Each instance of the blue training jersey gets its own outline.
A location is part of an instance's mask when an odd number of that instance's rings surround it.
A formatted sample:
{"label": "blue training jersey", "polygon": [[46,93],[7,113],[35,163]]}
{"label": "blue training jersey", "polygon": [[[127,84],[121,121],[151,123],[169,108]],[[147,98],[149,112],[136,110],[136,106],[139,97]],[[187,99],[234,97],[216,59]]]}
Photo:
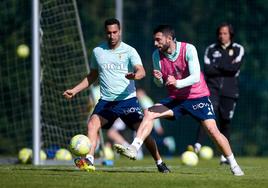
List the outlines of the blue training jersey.
{"label": "blue training jersey", "polygon": [[136,90],[134,80],[130,80],[124,77],[126,74],[134,71],[134,65],[143,65],[140,57],[136,50],[132,47],[121,41],[120,44],[116,49],[110,49],[106,41],[97,47],[93,49],[93,53],[91,57],[91,61],[90,68],[93,69],[97,69],[99,74],[99,79],[101,99],[109,101],[124,100],[136,96]]}

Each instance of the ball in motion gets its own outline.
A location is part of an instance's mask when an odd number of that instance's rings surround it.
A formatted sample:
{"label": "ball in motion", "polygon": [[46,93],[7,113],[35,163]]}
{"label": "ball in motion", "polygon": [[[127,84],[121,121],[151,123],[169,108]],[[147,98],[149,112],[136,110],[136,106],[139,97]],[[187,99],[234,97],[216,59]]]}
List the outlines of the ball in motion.
{"label": "ball in motion", "polygon": [[181,159],[183,164],[189,166],[196,166],[198,163],[198,156],[196,155],[197,154],[191,151],[186,151],[182,154]]}
{"label": "ball in motion", "polygon": [[213,151],[211,147],[207,146],[202,146],[199,152],[200,159],[201,158],[207,160],[209,160],[213,158]]}
{"label": "ball in motion", "polygon": [[22,44],[18,46],[17,49],[17,53],[18,57],[23,58],[27,58],[29,55],[30,51],[29,47],[25,44]]}
{"label": "ball in motion", "polygon": [[89,153],[89,152],[91,148],[91,143],[88,137],[84,135],[80,134],[73,136],[70,142],[70,146],[71,152],[75,155],[80,156],[84,156]]}
{"label": "ball in motion", "polygon": [[30,163],[31,161],[32,153],[32,149],[28,148],[23,148],[19,151],[18,155],[18,159],[20,163],[25,164]]}
{"label": "ball in motion", "polygon": [[62,148],[58,150],[55,155],[55,159],[58,160],[67,161],[72,160],[72,155],[70,151],[64,148]]}

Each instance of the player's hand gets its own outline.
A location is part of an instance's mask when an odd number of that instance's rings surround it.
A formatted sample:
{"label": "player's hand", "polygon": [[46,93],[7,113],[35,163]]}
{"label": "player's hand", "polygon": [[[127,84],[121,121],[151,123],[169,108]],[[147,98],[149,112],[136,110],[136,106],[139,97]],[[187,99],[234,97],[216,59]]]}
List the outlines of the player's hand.
{"label": "player's hand", "polygon": [[134,80],[135,78],[135,73],[131,72],[129,74],[128,72],[125,76],[126,78],[130,80]]}
{"label": "player's hand", "polygon": [[156,79],[160,80],[162,77],[162,73],[158,70],[153,70],[153,75]]}
{"label": "player's hand", "polygon": [[73,90],[70,89],[66,90],[63,94],[63,95],[66,99],[70,99],[74,97],[75,96],[75,92],[74,94]]}
{"label": "player's hand", "polygon": [[176,86],[176,80],[174,76],[168,75],[166,83],[167,86],[172,86],[172,84],[175,88]]}

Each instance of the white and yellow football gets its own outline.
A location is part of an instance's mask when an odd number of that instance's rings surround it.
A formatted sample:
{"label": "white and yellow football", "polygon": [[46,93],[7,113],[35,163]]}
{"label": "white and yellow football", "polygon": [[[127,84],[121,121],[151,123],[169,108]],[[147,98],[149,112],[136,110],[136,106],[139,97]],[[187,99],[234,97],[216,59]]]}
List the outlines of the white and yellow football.
{"label": "white and yellow football", "polygon": [[64,148],[62,148],[58,150],[57,151],[55,155],[55,159],[57,160],[66,161],[72,160],[72,155],[70,151]]}
{"label": "white and yellow football", "polygon": [[71,138],[70,145],[70,149],[73,154],[77,156],[84,156],[89,153],[89,152],[91,148],[91,143],[88,137],[84,135],[80,134],[78,134]]}
{"label": "white and yellow football", "polygon": [[213,151],[211,147],[207,146],[202,146],[199,152],[199,157],[202,159],[209,160],[213,158]]}
{"label": "white and yellow football", "polygon": [[195,166],[197,165],[199,160],[198,157],[195,152],[189,151],[185,151],[181,156],[182,165],[183,164],[187,166]]}

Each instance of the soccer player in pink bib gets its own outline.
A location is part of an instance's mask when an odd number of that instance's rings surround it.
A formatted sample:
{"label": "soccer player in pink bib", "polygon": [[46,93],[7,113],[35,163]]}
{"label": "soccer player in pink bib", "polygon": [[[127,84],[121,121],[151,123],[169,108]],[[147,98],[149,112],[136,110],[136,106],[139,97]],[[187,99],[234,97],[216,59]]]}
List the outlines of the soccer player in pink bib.
{"label": "soccer player in pink bib", "polygon": [[236,176],[243,176],[244,173],[236,162],[229,143],[225,136],[218,130],[215,119],[215,114],[209,98],[210,93],[201,71],[196,49],[192,44],[176,41],[174,29],[168,25],[160,25],[155,29],[153,34],[154,40],[154,44],[157,49],[153,52],[153,72],[154,80],[157,86],[167,88],[169,96],[153,106],[144,111],[144,117],[138,130],[137,134],[129,148],[115,143],[114,147],[117,152],[131,159],[136,159],[137,151],[139,150],[147,136],[151,133],[153,126],[153,120],[157,118],[177,119],[184,115],[188,114],[200,122],[201,126],[205,129],[211,138],[229,162],[231,171]]}

